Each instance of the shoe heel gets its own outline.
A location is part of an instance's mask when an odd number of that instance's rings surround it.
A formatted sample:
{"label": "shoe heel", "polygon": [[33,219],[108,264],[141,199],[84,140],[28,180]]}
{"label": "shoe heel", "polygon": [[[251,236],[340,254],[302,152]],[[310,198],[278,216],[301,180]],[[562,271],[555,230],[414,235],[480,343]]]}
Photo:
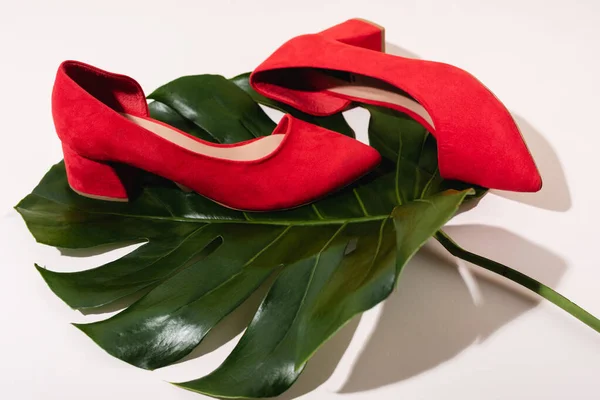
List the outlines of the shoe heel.
{"label": "shoe heel", "polygon": [[127,192],[123,181],[123,177],[118,175],[114,167],[104,162],[91,160],[78,154],[65,144],[63,144],[63,152],[68,182],[71,188],[80,195],[91,198],[101,200],[123,202],[128,202],[128,197]]}
{"label": "shoe heel", "polygon": [[321,32],[320,34],[331,39],[337,40],[345,44],[377,51],[385,52],[385,29],[381,26],[366,20],[357,18],[352,19]]}

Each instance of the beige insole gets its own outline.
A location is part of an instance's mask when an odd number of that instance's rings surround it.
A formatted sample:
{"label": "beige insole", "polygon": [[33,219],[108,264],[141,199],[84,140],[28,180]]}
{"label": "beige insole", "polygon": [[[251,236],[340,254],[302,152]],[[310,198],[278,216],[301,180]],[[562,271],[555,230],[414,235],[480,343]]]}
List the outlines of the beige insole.
{"label": "beige insole", "polygon": [[333,85],[326,90],[336,93],[355,98],[375,101],[395,105],[412,112],[419,116],[434,128],[435,126],[431,117],[424,107],[416,101],[403,95],[395,87],[377,79],[371,78],[365,76],[353,75],[350,82],[345,81],[329,77],[328,79]]}
{"label": "beige insole", "polygon": [[226,160],[241,161],[250,161],[259,159],[272,153],[281,143],[285,135],[283,134],[274,134],[260,138],[250,143],[238,146],[224,147],[213,146],[200,142],[180,133],[174,129],[151,120],[146,119],[127,114],[122,113],[123,116],[132,122],[164,139],[198,154]]}
{"label": "beige insole", "polygon": [[[174,129],[151,120],[146,119],[127,114],[121,114],[127,119],[164,139],[198,154],[226,160],[243,161],[250,161],[262,158],[272,153],[281,143],[285,134],[272,134],[243,145],[227,147],[218,147],[200,142],[180,133]],[[355,98],[375,101],[399,106],[403,109],[408,110],[419,116],[433,128],[435,128],[432,118],[422,105],[416,101],[404,95],[393,86],[376,79],[357,75],[353,75],[350,82],[328,76],[327,79],[330,84],[327,89],[332,92]]]}

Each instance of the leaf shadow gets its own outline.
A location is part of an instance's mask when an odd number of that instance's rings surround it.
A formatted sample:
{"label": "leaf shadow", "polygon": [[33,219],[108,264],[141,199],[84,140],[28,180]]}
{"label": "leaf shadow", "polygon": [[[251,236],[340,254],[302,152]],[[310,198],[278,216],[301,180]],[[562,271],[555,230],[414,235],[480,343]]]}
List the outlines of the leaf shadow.
{"label": "leaf shadow", "polygon": [[[273,400],[290,400],[312,391],[325,382],[332,375],[350,343],[359,323],[361,315],[358,315],[351,320],[335,335],[320,348],[311,359],[297,381],[289,390],[277,397]],[[220,322],[190,354],[173,364],[179,364],[199,358],[216,350],[239,335],[247,328],[275,278],[277,274],[274,274],[239,307]]]}
{"label": "leaf shadow", "polygon": [[219,322],[189,354],[171,365],[179,364],[199,358],[216,350],[233,339],[244,331],[248,326],[252,320],[264,298],[277,277],[278,272],[274,272],[270,277],[233,311]]}
{"label": "leaf shadow", "polygon": [[[471,275],[472,280],[464,279],[464,271],[457,267],[457,261],[453,259],[436,243],[429,243],[411,262],[403,273],[396,291],[386,300],[377,326],[353,366],[347,380],[339,393],[352,393],[366,391],[405,380],[438,366],[473,345],[484,341],[503,326],[537,305],[541,299],[530,296],[514,296],[514,283],[484,274]],[[518,236],[503,229],[484,225],[466,225],[446,228],[449,235],[468,249],[502,262],[538,279],[551,286],[556,286],[566,269],[565,261],[555,254]],[[476,267],[467,271],[477,271]]]}
{"label": "leaf shadow", "polygon": [[[523,193],[495,190],[491,192],[501,197],[539,208],[544,209],[563,212],[569,210],[572,204],[571,197],[564,170],[555,150],[539,131],[534,128],[526,119],[516,113],[511,113],[520,130],[525,141],[537,165],[543,180],[543,189],[536,193]],[[392,43],[386,42],[386,53],[403,57],[415,59],[422,59],[418,55]]]}
{"label": "leaf shadow", "polygon": [[216,350],[233,339],[245,330],[251,322],[274,279],[274,277],[265,283],[253,293],[238,307],[217,324],[194,349],[186,356],[171,365],[179,364],[199,358]]}
{"label": "leaf shadow", "polygon": [[112,313],[123,310],[127,308],[140,299],[150,291],[154,287],[150,287],[136,292],[122,298],[100,307],[84,309],[77,310],[85,316],[90,315],[98,315]]}
{"label": "leaf shadow", "polygon": [[304,395],[314,390],[326,382],[333,374],[336,368],[350,344],[361,319],[361,315],[358,315],[353,318],[337,333],[318,350],[308,363],[305,369],[296,382],[289,390],[279,396],[273,398],[273,400],[292,400]]}

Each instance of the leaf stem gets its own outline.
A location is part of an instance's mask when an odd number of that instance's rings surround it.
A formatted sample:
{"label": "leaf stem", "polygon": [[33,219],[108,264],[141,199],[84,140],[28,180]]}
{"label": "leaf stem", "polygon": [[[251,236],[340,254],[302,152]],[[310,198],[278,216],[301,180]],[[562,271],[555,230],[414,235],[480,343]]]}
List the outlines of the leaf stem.
{"label": "leaf stem", "polygon": [[440,230],[435,234],[435,238],[453,255],[464,260],[477,265],[507,278],[538,294],[545,299],[551,302],[581,321],[596,331],[600,333],[600,320],[588,312],[547,286],[536,280],[522,273],[502,264],[470,252],[462,248],[450,238],[447,234]]}

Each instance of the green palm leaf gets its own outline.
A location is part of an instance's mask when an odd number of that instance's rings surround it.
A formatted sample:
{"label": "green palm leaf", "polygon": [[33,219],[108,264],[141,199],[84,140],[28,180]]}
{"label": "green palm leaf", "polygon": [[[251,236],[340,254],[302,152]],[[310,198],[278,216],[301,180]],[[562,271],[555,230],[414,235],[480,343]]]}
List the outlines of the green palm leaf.
{"label": "green palm leaf", "polygon": [[[145,173],[143,191],[130,203],[101,202],[78,196],[67,185],[63,162],[53,166],[35,189],[16,206],[38,242],[64,248],[85,248],[111,243],[146,242],[128,255],[95,269],[73,273],[60,273],[37,267],[53,292],[75,309],[97,308],[138,292],[144,296],[110,319],[76,326],[110,354],[138,367],[152,369],[169,365],[189,354],[215,325],[244,302],[267,278],[274,276],[267,294],[242,338],[225,362],[209,376],[177,385],[213,396],[250,398],[274,396],[291,387],[314,352],[355,315],[375,306],[391,293],[401,271],[413,254],[450,219],[467,196],[481,195],[485,190],[474,190],[459,182],[443,180],[438,173],[436,140],[418,124],[399,113],[375,107],[366,107],[370,114],[369,139],[385,158],[381,166],[360,181],[315,203],[292,210],[268,213],[245,213],[224,208],[195,193],[184,193],[171,183]],[[248,87],[246,73],[230,80],[212,75],[183,77],[163,86],[149,96],[155,101],[150,106],[153,116],[199,137],[218,143],[230,143],[270,134],[275,125],[256,102],[292,112],[300,118],[349,135],[354,135],[341,114],[322,118],[311,117],[259,96]]]}

